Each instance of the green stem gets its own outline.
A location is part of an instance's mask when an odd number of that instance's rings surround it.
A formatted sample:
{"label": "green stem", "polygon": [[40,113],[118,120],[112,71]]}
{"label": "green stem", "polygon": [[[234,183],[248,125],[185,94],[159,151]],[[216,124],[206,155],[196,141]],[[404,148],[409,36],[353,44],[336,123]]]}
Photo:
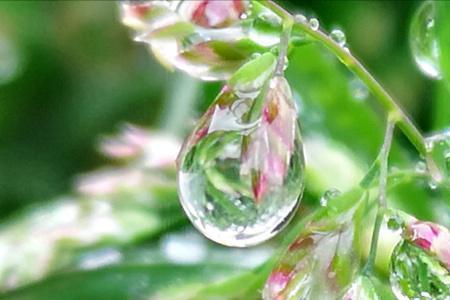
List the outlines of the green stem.
{"label": "green stem", "polygon": [[[358,76],[361,81],[367,86],[375,97],[390,115],[394,115],[398,120],[399,127],[423,157],[428,156],[424,138],[420,132],[410,119],[397,104],[393,98],[352,54],[348,49],[339,45],[320,29],[316,30],[312,29],[307,23],[297,22],[293,25],[315,40],[319,42],[329,49],[338,59],[346,65],[348,69]],[[264,5],[276,13],[284,19],[293,19],[293,16],[283,8],[271,0],[263,0]]]}
{"label": "green stem", "polygon": [[286,58],[288,50],[291,33],[292,28],[293,24],[293,18],[286,18],[284,21],[283,26],[283,30],[282,32],[280,41],[278,58],[277,63],[275,70],[275,75],[278,76],[282,76],[284,73]]}
{"label": "green stem", "polygon": [[379,162],[380,167],[379,174],[379,187],[378,204],[378,208],[373,231],[370,249],[368,257],[367,262],[362,271],[366,275],[372,272],[376,257],[377,250],[380,231],[385,212],[387,208],[386,194],[387,192],[388,168],[388,158],[392,143],[393,134],[395,127],[396,121],[389,117],[387,126],[383,144],[377,159]]}

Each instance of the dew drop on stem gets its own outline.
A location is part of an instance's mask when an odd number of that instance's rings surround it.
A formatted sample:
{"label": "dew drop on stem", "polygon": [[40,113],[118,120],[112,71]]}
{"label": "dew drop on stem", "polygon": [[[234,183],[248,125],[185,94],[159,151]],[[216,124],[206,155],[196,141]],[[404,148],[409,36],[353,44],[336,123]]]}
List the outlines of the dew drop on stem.
{"label": "dew drop on stem", "polygon": [[308,22],[308,19],[302,14],[296,14],[294,17],[294,21],[298,23],[303,23],[303,24]]}
{"label": "dew drop on stem", "polygon": [[308,23],[310,28],[315,31],[319,29],[320,24],[318,19],[316,18],[311,18]]}
{"label": "dew drop on stem", "polygon": [[346,36],[344,32],[342,30],[338,29],[333,29],[330,34],[330,38],[334,41],[341,47],[345,46],[346,42]]}
{"label": "dew drop on stem", "polygon": [[335,198],[342,194],[341,193],[338,189],[334,188],[327,190],[324,194],[320,199],[320,205],[325,207],[326,206],[327,206],[329,201],[334,198]]}

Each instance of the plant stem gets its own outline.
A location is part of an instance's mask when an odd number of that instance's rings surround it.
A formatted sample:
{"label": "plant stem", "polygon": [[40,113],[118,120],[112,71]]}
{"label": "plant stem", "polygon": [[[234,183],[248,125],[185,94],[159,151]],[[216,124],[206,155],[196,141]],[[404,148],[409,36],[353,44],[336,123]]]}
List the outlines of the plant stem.
{"label": "plant stem", "polygon": [[293,24],[293,19],[291,18],[286,18],[284,21],[283,25],[283,29],[280,41],[278,58],[277,63],[275,70],[275,75],[278,76],[282,76],[284,73],[286,59],[291,33],[292,28]]}
{"label": "plant stem", "polygon": [[[346,65],[348,69],[358,76],[361,81],[367,86],[375,97],[390,115],[394,115],[398,120],[398,126],[423,157],[428,156],[423,136],[407,115],[403,111],[398,105],[393,98],[352,54],[348,49],[339,45],[320,29],[316,30],[312,29],[307,23],[301,22],[295,22],[295,26],[303,32],[329,49],[340,61]],[[293,19],[293,16],[283,8],[271,0],[264,0],[264,5],[276,13],[284,19]]]}
{"label": "plant stem", "polygon": [[362,271],[362,273],[366,275],[372,272],[375,261],[378,244],[379,235],[384,215],[387,208],[386,193],[387,189],[388,171],[388,159],[393,137],[393,133],[395,128],[396,122],[390,116],[388,120],[383,144],[377,159],[379,162],[380,167],[379,176],[379,184],[378,207],[374,227],[372,236],[370,249],[368,257],[367,262]]}

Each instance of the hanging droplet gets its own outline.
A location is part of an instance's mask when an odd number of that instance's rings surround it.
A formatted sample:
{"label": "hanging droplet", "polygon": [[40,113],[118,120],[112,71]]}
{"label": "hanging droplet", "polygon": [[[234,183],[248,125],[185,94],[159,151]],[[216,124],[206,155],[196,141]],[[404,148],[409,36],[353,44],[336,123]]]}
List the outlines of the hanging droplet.
{"label": "hanging droplet", "polygon": [[327,206],[327,205],[329,201],[330,200],[337,197],[341,195],[341,193],[338,189],[334,188],[327,190],[324,194],[320,199],[319,201],[321,206]]}
{"label": "hanging droplet", "polygon": [[[297,113],[293,105],[292,95],[287,81],[282,77],[274,77],[270,82],[268,90],[252,97],[250,103],[245,112],[238,115],[231,113],[232,107],[238,102],[244,100],[236,96],[242,92],[237,91],[241,85],[226,85],[220,94],[201,119],[198,125],[187,139],[180,153],[178,161],[179,172],[178,177],[179,191],[181,203],[186,213],[195,226],[207,237],[219,243],[229,246],[244,247],[257,244],[268,239],[281,230],[288,221],[298,205],[300,196],[303,190],[303,157],[302,144],[296,119]],[[255,80],[260,88],[267,85],[263,80]]]}
{"label": "hanging droplet", "polygon": [[330,38],[334,41],[341,47],[345,46],[346,42],[346,38],[345,34],[342,30],[338,29],[333,29],[330,34]]}
{"label": "hanging droplet", "polygon": [[440,52],[435,25],[436,8],[434,1],[425,1],[418,9],[413,18],[410,29],[410,46],[415,61],[420,70],[426,75],[435,79],[441,79],[441,74],[440,59],[439,52]]}
{"label": "hanging droplet", "polygon": [[430,188],[434,189],[439,185],[450,186],[450,129],[445,129],[426,137],[425,141],[427,152],[428,153],[426,158],[427,164],[427,169],[430,173],[431,177],[430,184]]}
{"label": "hanging droplet", "polygon": [[362,101],[366,99],[369,95],[369,91],[367,87],[360,79],[355,77],[349,81],[349,88],[354,99]]}
{"label": "hanging droplet", "polygon": [[416,220],[411,220],[406,226],[403,234],[404,238],[395,248],[391,256],[390,271],[390,281],[393,292],[398,299],[422,299],[445,300],[450,299],[450,254],[447,247],[450,243],[450,236],[449,232],[445,227],[429,222],[424,222]]}
{"label": "hanging droplet", "polygon": [[308,23],[309,23],[310,28],[315,31],[319,29],[320,24],[318,19],[316,18],[311,18]]}

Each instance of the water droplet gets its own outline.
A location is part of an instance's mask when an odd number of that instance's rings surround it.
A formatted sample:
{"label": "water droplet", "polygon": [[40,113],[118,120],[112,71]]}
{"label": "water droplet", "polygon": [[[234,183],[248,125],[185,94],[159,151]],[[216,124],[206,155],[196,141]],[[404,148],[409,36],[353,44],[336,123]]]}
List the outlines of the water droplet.
{"label": "water droplet", "polygon": [[397,231],[403,227],[404,225],[404,221],[399,216],[394,214],[388,218],[387,225],[388,229],[389,229],[393,231]]}
{"label": "water droplet", "polygon": [[316,18],[311,18],[309,21],[309,25],[311,29],[315,31],[319,29],[320,24],[318,19]]}
{"label": "water droplet", "polygon": [[[207,237],[219,243],[230,246],[243,247],[257,244],[270,238],[283,228],[298,205],[300,196],[303,190],[303,150],[296,119],[297,113],[293,105],[292,95],[287,82],[283,77],[274,77],[265,97],[254,97],[250,106],[246,106],[246,111],[236,114],[214,113],[218,110],[222,112],[230,111],[234,104],[242,100],[237,95],[235,88],[225,87],[201,119],[191,135],[187,139],[180,153],[178,179],[181,203],[186,213],[196,227]],[[236,124],[244,124],[242,128],[237,127],[217,126],[217,124],[228,123],[231,117]],[[200,218],[199,213],[207,210],[212,212]],[[213,204],[213,210],[207,208],[208,203]],[[214,123],[216,128],[211,128]]]}
{"label": "water droplet", "polygon": [[243,13],[240,15],[240,19],[244,20],[248,18],[248,15],[245,13]]}
{"label": "water droplet", "polygon": [[333,29],[330,34],[330,38],[334,41],[341,47],[343,47],[346,43],[346,38],[345,34],[342,30],[338,29]]}
{"label": "water droplet", "polygon": [[431,179],[430,179],[428,183],[428,184],[430,188],[431,189],[433,190],[437,188],[438,186],[438,184],[435,180]]}
{"label": "water droplet", "polygon": [[393,292],[397,299],[430,299],[443,300],[447,299],[450,294],[450,287],[448,283],[448,271],[445,266],[440,264],[435,255],[431,254],[407,240],[402,240],[395,248],[391,255],[390,270],[390,281]]}
{"label": "water droplet", "polygon": [[450,129],[445,129],[435,133],[425,138],[425,142],[428,154],[426,158],[427,163],[427,167],[433,179],[432,182],[431,187],[434,187],[435,184],[442,184],[450,186]]}
{"label": "water droplet", "polygon": [[304,24],[308,22],[308,19],[302,14],[296,14],[294,17],[294,21],[298,23],[302,23]]}
{"label": "water droplet", "polygon": [[327,206],[329,201],[334,198],[335,198],[342,194],[341,193],[338,189],[333,188],[328,190],[324,193],[324,194],[320,199],[320,205],[323,206]]}
{"label": "water droplet", "polygon": [[420,70],[426,75],[437,80],[441,78],[441,72],[438,40],[436,36],[435,21],[436,10],[434,1],[425,1],[419,8],[415,14],[411,23],[410,34],[410,46],[415,61]]}
{"label": "water droplet", "polygon": [[257,52],[256,52],[251,55],[251,59],[255,59],[261,57],[261,53]]}
{"label": "water droplet", "polygon": [[349,84],[349,88],[354,99],[359,100],[366,100],[369,95],[369,91],[366,85],[358,78],[354,78],[350,80]]}
{"label": "water droplet", "polygon": [[422,174],[427,172],[427,167],[425,162],[424,161],[421,161],[417,162],[417,163],[415,167],[415,171],[418,173]]}

